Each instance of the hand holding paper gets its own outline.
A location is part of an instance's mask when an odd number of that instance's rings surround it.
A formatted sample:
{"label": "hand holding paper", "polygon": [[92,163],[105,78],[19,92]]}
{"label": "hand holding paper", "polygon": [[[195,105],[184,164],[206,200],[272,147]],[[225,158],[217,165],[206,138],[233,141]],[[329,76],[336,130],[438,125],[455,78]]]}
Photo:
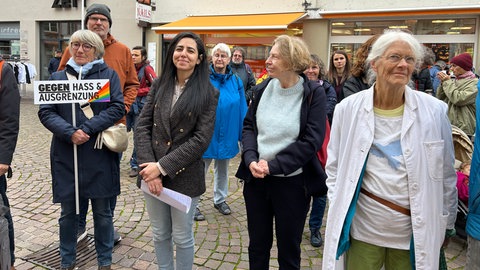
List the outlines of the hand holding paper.
{"label": "hand holding paper", "polygon": [[163,186],[163,190],[159,196],[157,196],[149,191],[148,185],[145,181],[141,181],[141,190],[145,193],[155,198],[168,204],[177,209],[186,213],[190,210],[191,202],[191,197],[185,195],[164,187]]}

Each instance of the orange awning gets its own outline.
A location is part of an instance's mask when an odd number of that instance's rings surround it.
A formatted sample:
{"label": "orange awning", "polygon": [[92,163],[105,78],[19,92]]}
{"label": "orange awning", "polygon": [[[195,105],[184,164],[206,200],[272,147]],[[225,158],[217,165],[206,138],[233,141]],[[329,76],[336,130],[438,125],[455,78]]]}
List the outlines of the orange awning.
{"label": "orange awning", "polygon": [[224,34],[243,33],[276,34],[282,34],[288,29],[291,24],[307,15],[306,13],[300,12],[296,12],[292,13],[257,14],[241,15],[229,15],[207,16],[192,16],[171,23],[151,28],[159,34],[173,34],[185,31],[190,31],[199,34]]}

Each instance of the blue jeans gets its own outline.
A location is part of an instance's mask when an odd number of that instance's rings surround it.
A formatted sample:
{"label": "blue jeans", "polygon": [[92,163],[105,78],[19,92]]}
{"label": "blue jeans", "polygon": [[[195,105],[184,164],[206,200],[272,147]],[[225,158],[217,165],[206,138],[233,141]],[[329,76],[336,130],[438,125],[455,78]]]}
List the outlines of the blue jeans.
{"label": "blue jeans", "polygon": [[[11,264],[13,266],[15,261],[15,257],[14,252],[15,251],[14,234],[13,219],[12,221],[11,211],[9,211],[5,214],[5,218],[6,218],[8,223],[9,241],[10,246]],[[3,176],[0,176],[0,193],[2,196],[4,205],[7,207],[10,207],[8,199],[6,194],[7,184],[6,178],[5,175],[1,175]]]}
{"label": "blue jeans", "polygon": [[[199,197],[192,198],[192,202],[189,212],[185,213],[159,200],[148,194],[144,194],[148,214],[150,219],[157,262],[159,270],[191,270],[193,266],[194,254],[194,247],[193,218],[195,210],[199,200]],[[174,258],[173,245],[176,244],[176,265],[174,268]]]}
{"label": "blue jeans", "polygon": [[312,197],[312,203],[309,222],[309,227],[311,231],[318,230],[320,229],[322,225],[322,221],[324,214],[326,206],[326,199],[327,199],[326,195],[322,195],[324,196]]}
{"label": "blue jeans", "polygon": [[133,147],[132,154],[130,161],[130,165],[132,169],[134,169],[132,168],[138,169],[139,166],[138,165],[136,151],[135,147]]}
{"label": "blue jeans", "polygon": [[[89,200],[84,198],[80,198],[79,203],[79,210],[78,227],[78,231],[82,231],[86,229],[86,218],[88,210],[89,204]],[[110,206],[112,215],[112,219],[113,218],[117,200],[117,196],[112,196],[114,197],[110,197]]]}
{"label": "blue jeans", "polygon": [[[100,198],[98,199],[92,199],[91,198],[94,224],[94,229],[95,247],[97,254],[97,258],[98,266],[106,266],[111,265],[113,248],[113,221],[110,203],[112,198]],[[61,217],[59,218],[60,236],[60,244],[61,266],[67,268],[75,264],[76,258],[76,251],[78,226],[78,217],[75,212],[76,210],[75,201],[61,203]]]}
{"label": "blue jeans", "polygon": [[[214,162],[214,203],[217,204],[225,202],[226,198],[228,194],[228,171],[229,159],[215,159]],[[209,166],[213,159],[203,159],[205,164],[205,175],[207,175]]]}

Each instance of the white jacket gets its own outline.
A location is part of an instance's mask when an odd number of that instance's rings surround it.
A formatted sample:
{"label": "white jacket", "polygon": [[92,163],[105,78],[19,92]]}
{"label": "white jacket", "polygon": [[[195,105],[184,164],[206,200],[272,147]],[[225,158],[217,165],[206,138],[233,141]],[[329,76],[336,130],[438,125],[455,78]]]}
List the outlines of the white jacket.
{"label": "white jacket", "polygon": [[[444,239],[446,229],[452,229],[455,223],[457,206],[456,173],[454,167],[454,153],[451,127],[447,112],[447,104],[422,92],[413,90],[406,85],[405,102],[401,135],[401,146],[406,165],[411,215],[416,263],[416,269],[438,269],[440,249]],[[347,211],[351,202],[364,164],[374,138],[373,85],[371,88],[348,97],[336,106],[328,147],[326,170],[327,175],[328,197],[330,201],[326,226],[323,260],[323,269],[345,269],[344,254],[336,261],[337,247]]]}

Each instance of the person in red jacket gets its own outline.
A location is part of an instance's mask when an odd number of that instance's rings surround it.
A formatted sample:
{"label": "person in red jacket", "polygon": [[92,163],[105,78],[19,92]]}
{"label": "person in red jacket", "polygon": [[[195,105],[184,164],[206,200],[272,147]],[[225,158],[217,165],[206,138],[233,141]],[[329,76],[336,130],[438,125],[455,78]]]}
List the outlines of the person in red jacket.
{"label": "person in red jacket", "polygon": [[[138,90],[136,99],[132,105],[131,109],[127,115],[127,127],[128,131],[135,130],[135,125],[137,117],[139,116],[144,104],[146,101],[147,95],[154,80],[157,76],[153,68],[149,63],[147,56],[147,52],[145,47],[141,46],[137,46],[132,49],[132,57],[140,84],[140,86]],[[128,177],[137,177],[139,169],[136,156],[136,150],[134,146],[130,160],[131,170]]]}

